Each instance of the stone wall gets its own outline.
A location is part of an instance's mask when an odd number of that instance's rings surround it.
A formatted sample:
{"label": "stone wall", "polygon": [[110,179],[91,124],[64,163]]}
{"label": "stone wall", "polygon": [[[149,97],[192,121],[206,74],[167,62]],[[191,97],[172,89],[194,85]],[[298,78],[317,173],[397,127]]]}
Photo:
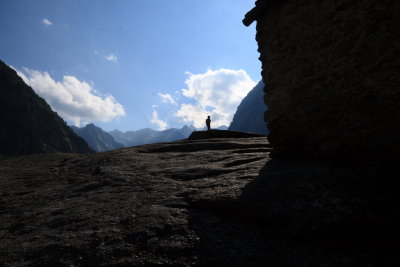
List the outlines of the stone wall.
{"label": "stone wall", "polygon": [[274,157],[302,156],[310,158],[337,157],[380,160],[394,159],[400,151],[400,1],[390,0],[360,0],[356,1],[344,0],[294,0],[278,1],[258,0],[257,4],[261,10],[256,11],[257,29],[257,38],[262,65],[262,77],[266,84],[265,101],[269,108],[265,118],[270,129],[269,141],[274,148]]}

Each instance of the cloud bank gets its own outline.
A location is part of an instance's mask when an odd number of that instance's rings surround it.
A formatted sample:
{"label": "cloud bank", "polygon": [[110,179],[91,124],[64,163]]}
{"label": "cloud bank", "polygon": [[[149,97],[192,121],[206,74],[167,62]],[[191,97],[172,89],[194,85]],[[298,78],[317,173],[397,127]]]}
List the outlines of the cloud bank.
{"label": "cloud bank", "polygon": [[183,96],[191,100],[195,104],[182,103],[175,115],[183,122],[192,124],[197,128],[201,128],[205,126],[205,119],[210,114],[212,121],[212,127],[216,128],[222,125],[229,125],[237,108],[241,101],[256,84],[248,75],[244,70],[218,69],[220,70],[209,70],[202,74],[194,74],[187,72],[189,76],[185,83],[188,88],[181,90]]}
{"label": "cloud bank", "polygon": [[168,103],[172,104],[177,105],[176,101],[174,99],[170,94],[166,94],[158,93],[159,97],[160,96],[163,103]]}
{"label": "cloud bank", "polygon": [[83,81],[79,81],[75,76],[64,76],[62,81],[56,81],[50,76],[48,72],[44,72],[23,68],[23,71],[17,71],[18,75],[29,85],[34,89],[37,94],[44,98],[47,102],[61,117],[77,126],[81,126],[90,122],[97,121],[106,122],[118,117],[125,115],[124,107],[116,101],[112,95],[100,96],[95,90],[92,85]]}

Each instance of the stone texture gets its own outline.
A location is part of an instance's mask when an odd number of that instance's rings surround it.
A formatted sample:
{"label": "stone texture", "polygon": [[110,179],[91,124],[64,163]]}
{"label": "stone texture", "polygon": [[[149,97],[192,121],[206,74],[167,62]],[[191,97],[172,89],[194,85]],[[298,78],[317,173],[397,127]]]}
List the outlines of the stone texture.
{"label": "stone texture", "polygon": [[[354,159],[395,160],[400,150],[400,88],[400,77],[399,73],[400,61],[400,2],[392,0],[375,1],[371,0],[350,1],[346,0],[330,1],[285,0],[287,1],[276,1],[261,13],[257,15],[257,38],[263,68],[262,77],[266,84],[265,101],[269,108],[265,115],[270,131],[269,140],[276,156],[319,158],[349,158]],[[261,8],[263,3],[269,1],[257,1]]]}
{"label": "stone texture", "polygon": [[[265,137],[239,139],[214,139],[177,142],[134,147],[87,155],[65,154],[47,154],[27,156],[0,161],[0,266],[149,266],[156,265],[179,266],[190,266],[201,261],[198,251],[203,244],[201,238],[208,239],[195,232],[206,230],[205,225],[197,222],[196,217],[207,218],[202,215],[213,208],[195,208],[195,203],[211,203],[221,198],[221,204],[234,201],[248,182],[258,175],[258,171],[267,161],[269,149]],[[221,219],[213,214],[207,223],[212,223]]]}
{"label": "stone texture", "polygon": [[297,266],[301,267],[318,266],[337,267],[372,266],[399,266],[400,258],[398,247],[400,218],[398,189],[399,182],[390,170],[368,164],[357,166],[327,162],[293,161],[270,159],[271,149],[265,136],[244,138],[218,138],[191,140],[140,146],[87,155],[67,154],[44,154],[19,157],[0,161],[0,266],[263,266]]}

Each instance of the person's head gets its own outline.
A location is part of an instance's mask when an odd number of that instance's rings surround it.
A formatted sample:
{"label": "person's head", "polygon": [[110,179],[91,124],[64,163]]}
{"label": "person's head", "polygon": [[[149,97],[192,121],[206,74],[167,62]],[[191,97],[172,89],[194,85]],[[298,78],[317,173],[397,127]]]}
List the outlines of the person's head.
{"label": "person's head", "polygon": [[210,116],[208,116],[208,119],[210,119]]}

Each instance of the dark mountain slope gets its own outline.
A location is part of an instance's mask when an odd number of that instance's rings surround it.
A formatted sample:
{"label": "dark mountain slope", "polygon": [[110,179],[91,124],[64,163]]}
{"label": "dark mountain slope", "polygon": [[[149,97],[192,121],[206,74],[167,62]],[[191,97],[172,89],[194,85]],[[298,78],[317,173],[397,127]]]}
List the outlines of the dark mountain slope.
{"label": "dark mountain slope", "polygon": [[50,106],[27,85],[23,81],[12,68],[0,60],[0,123],[1,127],[0,132],[0,154],[5,155],[18,155],[48,152],[87,153],[92,151],[85,141],[81,138],[77,136],[55,112],[51,110]]}
{"label": "dark mountain slope", "polygon": [[93,124],[88,124],[84,127],[80,128],[75,126],[70,126],[76,134],[86,140],[87,143],[97,152],[101,152],[120,148],[124,147],[124,145],[115,141],[115,139],[108,133],[104,131],[99,127],[98,127]]}
{"label": "dark mountain slope", "polygon": [[261,80],[248,94],[242,101],[238,107],[237,110],[229,127],[229,130],[248,132],[251,132],[261,134],[267,134],[268,132],[267,126],[264,120],[264,114],[267,109],[267,107],[263,100],[264,92],[264,84]]}

